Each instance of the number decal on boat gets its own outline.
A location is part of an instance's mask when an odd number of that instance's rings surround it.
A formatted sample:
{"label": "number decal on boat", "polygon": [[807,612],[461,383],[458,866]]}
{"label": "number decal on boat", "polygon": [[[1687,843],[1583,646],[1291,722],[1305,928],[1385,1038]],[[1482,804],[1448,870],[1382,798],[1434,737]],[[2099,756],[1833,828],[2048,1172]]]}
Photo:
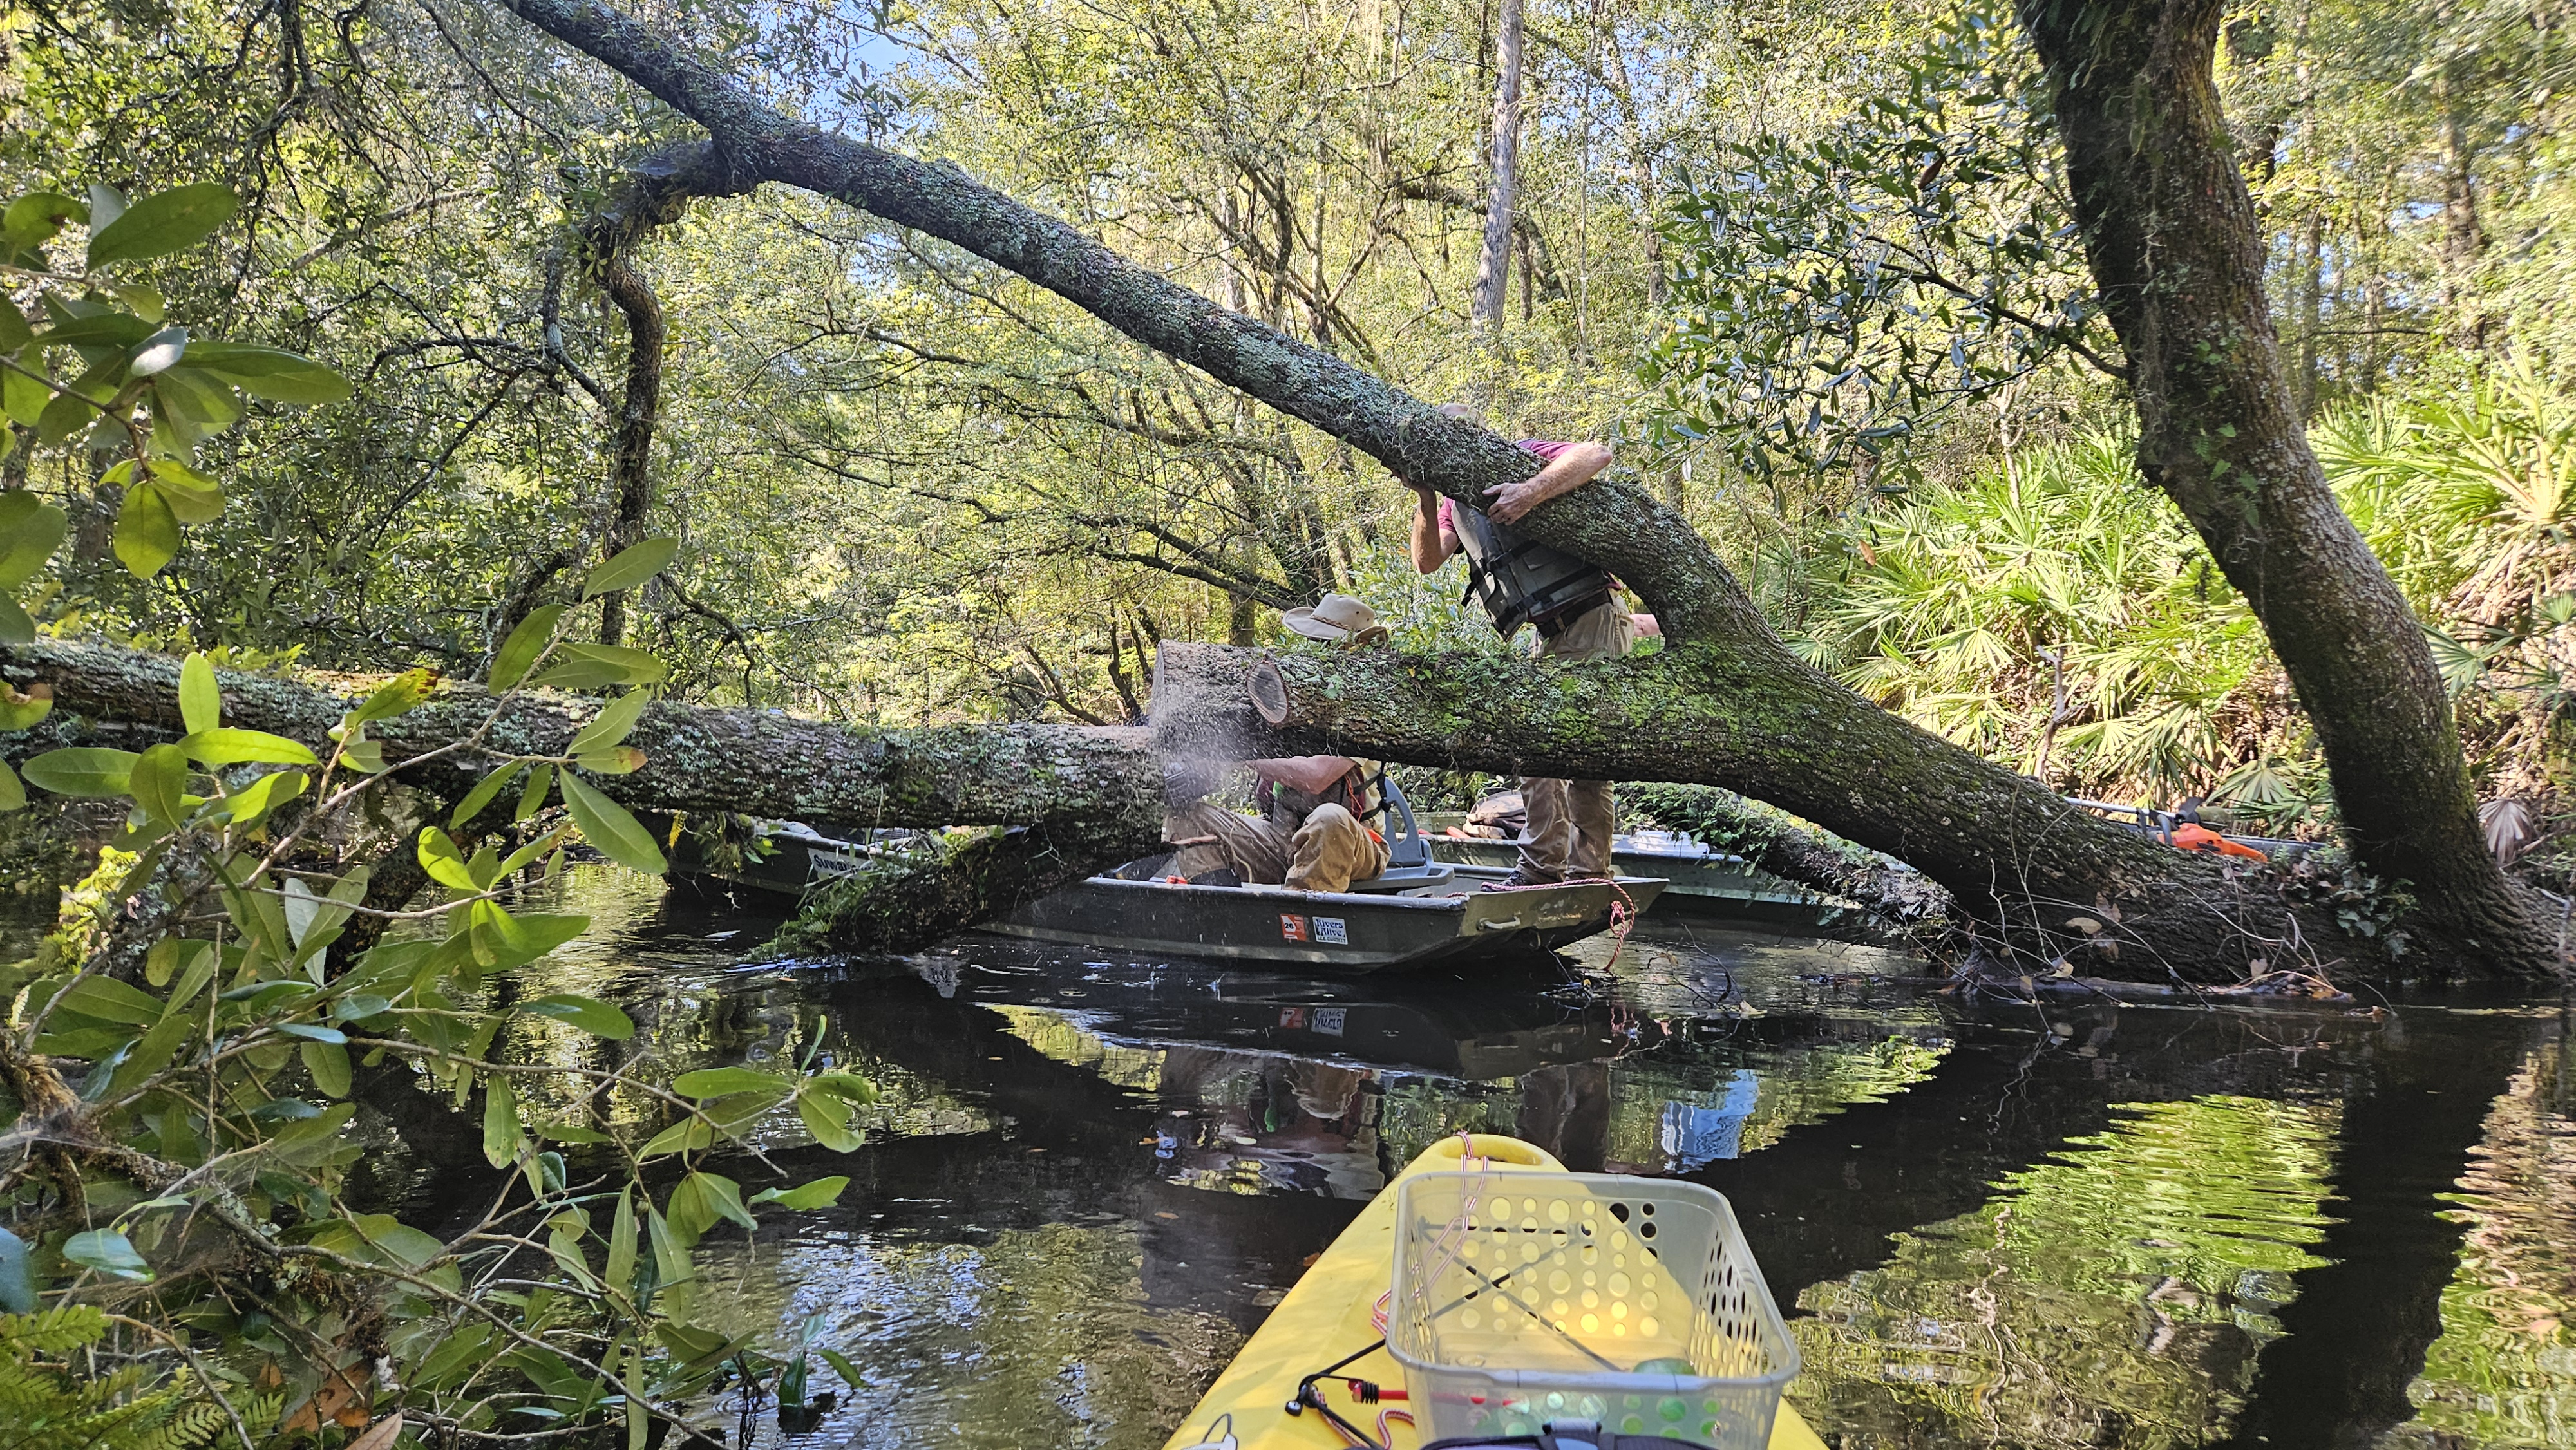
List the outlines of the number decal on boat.
{"label": "number decal on boat", "polygon": [[1345,919],[1316,916],[1312,922],[1313,938],[1317,943],[1348,944],[1348,936]]}
{"label": "number decal on boat", "polygon": [[1279,918],[1282,939],[1290,941],[1310,941],[1307,917],[1300,914],[1282,913]]}

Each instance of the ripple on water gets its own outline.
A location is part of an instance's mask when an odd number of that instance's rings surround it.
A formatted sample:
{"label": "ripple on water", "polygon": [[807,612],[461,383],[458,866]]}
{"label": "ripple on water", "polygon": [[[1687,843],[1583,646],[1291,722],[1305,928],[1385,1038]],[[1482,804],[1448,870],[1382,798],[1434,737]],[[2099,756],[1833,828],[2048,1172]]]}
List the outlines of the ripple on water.
{"label": "ripple on water", "polygon": [[1899,1235],[1884,1265],[1806,1290],[1794,1328],[1807,1364],[1795,1398],[1851,1444],[2192,1447],[2223,1436],[2241,1406],[2259,1346],[2281,1332],[2272,1312],[2293,1295],[2292,1274],[2323,1262],[2309,1252],[2329,1221],[2322,1211],[2336,1111],[2329,1107],[2217,1096],[2124,1108],[2118,1125],[1999,1183],[1997,1195],[1978,1211]]}

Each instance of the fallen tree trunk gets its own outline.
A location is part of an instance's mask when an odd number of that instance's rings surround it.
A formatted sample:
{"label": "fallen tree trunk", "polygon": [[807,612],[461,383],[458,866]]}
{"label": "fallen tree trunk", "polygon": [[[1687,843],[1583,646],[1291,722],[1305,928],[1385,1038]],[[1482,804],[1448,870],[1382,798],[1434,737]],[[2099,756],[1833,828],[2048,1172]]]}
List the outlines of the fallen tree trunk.
{"label": "fallen tree trunk", "polygon": [[[2311,903],[2296,871],[2246,867],[2185,853],[2099,819],[2031,781],[1935,739],[1881,710],[1847,716],[1834,707],[1848,692],[1812,672],[1757,672],[1724,651],[1686,644],[1639,659],[1555,663],[1467,652],[1426,658],[1381,650],[1324,649],[1271,653],[1167,640],[1158,660],[1154,733],[1167,755],[1228,757],[1328,752],[1514,775],[1656,780],[1723,786],[1766,801],[1915,867],[1959,902],[1957,954],[2014,977],[2076,961],[2090,974],[2222,983],[2289,963],[2384,965],[2381,941],[2349,934],[2337,909]],[[1791,878],[1846,894],[1866,883],[1828,884],[1812,869]]]}
{"label": "fallen tree trunk", "polygon": [[[1023,827],[877,877],[882,895],[843,911],[828,944],[848,950],[909,951],[1107,865],[1150,852],[1160,840],[1163,805],[1160,766],[1145,730],[1044,726],[966,726],[866,731],[770,712],[655,703],[628,738],[647,758],[631,775],[587,777],[599,790],[633,809],[739,813],[867,827],[990,824]],[[19,763],[46,750],[78,744],[135,749],[181,737],[176,660],[122,649],[43,643],[0,648],[0,680],[51,687],[55,708],[34,730],[0,735],[0,758]],[[419,709],[369,727],[404,782],[450,801],[462,796],[495,762],[481,749],[421,760],[492,722],[481,738],[492,753],[559,756],[599,702],[538,691],[500,701],[476,686],[446,686]],[[370,685],[218,672],[226,723],[296,739],[328,757],[329,731]]]}
{"label": "fallen tree trunk", "polygon": [[[633,808],[727,812],[863,826],[1125,823],[1156,838],[1163,810],[1160,775],[1148,732],[1139,729],[1028,725],[862,729],[768,711],[661,703],[650,706],[626,741],[645,752],[648,764],[632,774],[585,777],[603,793]],[[0,647],[0,676],[19,688],[42,682],[54,690],[54,712],[33,731],[0,735],[0,753],[15,761],[65,743],[137,747],[183,734],[177,701],[178,661],[128,649],[41,643]],[[406,781],[442,794],[460,795],[491,768],[493,755],[560,756],[600,701],[536,690],[500,702],[481,751],[460,752],[405,771]],[[309,680],[220,671],[225,723],[282,735],[328,755],[331,730],[354,702],[349,691]],[[448,685],[413,712],[368,727],[390,763],[401,764],[470,736],[495,711],[495,696],[476,686]]]}

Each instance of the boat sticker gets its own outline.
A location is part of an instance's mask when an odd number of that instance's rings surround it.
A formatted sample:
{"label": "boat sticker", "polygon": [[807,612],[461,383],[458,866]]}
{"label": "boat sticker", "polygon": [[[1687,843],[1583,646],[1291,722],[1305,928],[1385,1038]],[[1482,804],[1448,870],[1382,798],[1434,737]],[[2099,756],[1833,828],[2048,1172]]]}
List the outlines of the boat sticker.
{"label": "boat sticker", "polygon": [[1309,941],[1308,918],[1299,914],[1282,913],[1279,918],[1282,939],[1289,941]]}
{"label": "boat sticker", "polygon": [[1315,1009],[1312,1015],[1312,1028],[1318,1034],[1338,1037],[1344,1035],[1347,1009],[1339,1007]]}
{"label": "boat sticker", "polygon": [[1348,944],[1348,937],[1345,919],[1318,916],[1313,919],[1314,940],[1320,943]]}
{"label": "boat sticker", "polygon": [[1283,1006],[1280,1011],[1278,1026],[1284,1029],[1304,1029],[1307,1024],[1307,1009],[1302,1006]]}

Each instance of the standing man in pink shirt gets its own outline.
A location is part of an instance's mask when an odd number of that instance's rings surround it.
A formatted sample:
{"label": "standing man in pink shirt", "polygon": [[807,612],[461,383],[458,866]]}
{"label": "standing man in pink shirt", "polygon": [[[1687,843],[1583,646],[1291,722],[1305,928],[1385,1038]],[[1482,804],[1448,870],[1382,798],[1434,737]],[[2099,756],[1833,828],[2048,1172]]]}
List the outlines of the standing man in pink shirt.
{"label": "standing man in pink shirt", "polygon": [[[1507,639],[1526,622],[1536,628],[1538,656],[1575,660],[1625,655],[1638,637],[1638,621],[1615,602],[1616,583],[1596,565],[1515,535],[1509,527],[1539,505],[1588,483],[1613,461],[1610,449],[1598,443],[1525,439],[1519,446],[1547,461],[1530,479],[1490,489],[1485,510],[1459,509],[1430,489],[1417,488],[1418,508],[1411,533],[1411,558],[1421,574],[1435,573],[1453,554],[1469,555],[1469,595],[1479,600]],[[1609,874],[1614,811],[1609,782],[1525,778],[1522,783],[1528,818],[1517,868],[1504,885],[1534,885]],[[1454,402],[1439,409],[1448,416],[1477,421],[1474,409]]]}

